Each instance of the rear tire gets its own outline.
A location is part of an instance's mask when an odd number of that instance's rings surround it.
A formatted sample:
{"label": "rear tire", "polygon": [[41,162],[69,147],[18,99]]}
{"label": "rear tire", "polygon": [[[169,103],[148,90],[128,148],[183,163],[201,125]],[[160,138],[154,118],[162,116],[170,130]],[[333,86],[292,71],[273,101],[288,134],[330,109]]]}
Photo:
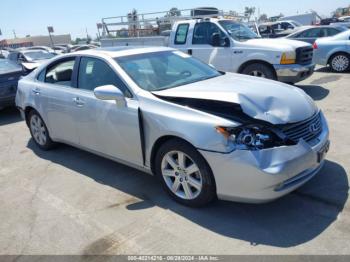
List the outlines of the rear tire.
{"label": "rear tire", "polygon": [[166,192],[176,201],[184,205],[195,207],[200,207],[206,205],[215,199],[216,195],[216,190],[215,183],[211,169],[201,154],[191,145],[179,139],[171,139],[163,144],[158,151],[155,158],[155,171],[156,175],[160,180]]}
{"label": "rear tire", "polygon": [[345,53],[336,53],[338,54],[334,54],[330,59],[329,62],[331,69],[333,72],[342,73],[350,70],[350,55]]}
{"label": "rear tire", "polygon": [[276,76],[274,71],[268,66],[264,64],[260,63],[254,63],[247,66],[243,69],[242,74],[265,78],[273,80],[276,80]]}
{"label": "rear tire", "polygon": [[30,132],[33,139],[36,145],[41,149],[46,151],[52,149],[55,145],[55,144],[51,139],[47,128],[43,120],[39,114],[39,113],[34,110],[31,110],[28,116],[28,120]]}

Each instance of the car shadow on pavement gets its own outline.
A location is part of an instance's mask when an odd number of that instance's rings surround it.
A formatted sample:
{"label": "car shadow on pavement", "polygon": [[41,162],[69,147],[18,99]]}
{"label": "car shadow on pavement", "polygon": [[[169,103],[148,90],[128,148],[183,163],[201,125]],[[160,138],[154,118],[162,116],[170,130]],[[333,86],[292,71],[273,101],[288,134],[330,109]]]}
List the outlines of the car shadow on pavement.
{"label": "car shadow on pavement", "polygon": [[330,92],[329,90],[321,86],[311,84],[313,85],[296,85],[297,87],[301,89],[316,101],[321,100],[327,97]]}
{"label": "car shadow on pavement", "polygon": [[22,121],[19,111],[14,107],[9,107],[1,110],[0,111],[0,126],[5,125],[6,125],[17,122]]}
{"label": "car shadow on pavement", "polygon": [[321,66],[317,68],[316,67],[315,72],[332,72],[330,67],[326,66]]}
{"label": "car shadow on pavement", "polygon": [[331,225],[342,211],[348,198],[349,186],[346,172],[343,167],[333,161],[326,161],[321,172],[305,185],[294,192],[280,199],[270,203],[257,205],[236,203],[223,201],[217,201],[203,208],[191,208],[180,205],[173,201],[161,188],[161,184],[154,177],[123,165],[66,145],[61,145],[55,150],[46,152],[40,151],[31,139],[27,145],[37,156],[77,172],[94,180],[98,183],[109,186],[126,193],[140,201],[127,204],[119,203],[117,198],[115,204],[103,208],[125,208],[131,211],[150,208],[155,206],[169,210],[193,222],[202,227],[224,236],[249,242],[252,245],[265,245],[279,247],[288,247],[300,245],[313,239],[319,235]]}

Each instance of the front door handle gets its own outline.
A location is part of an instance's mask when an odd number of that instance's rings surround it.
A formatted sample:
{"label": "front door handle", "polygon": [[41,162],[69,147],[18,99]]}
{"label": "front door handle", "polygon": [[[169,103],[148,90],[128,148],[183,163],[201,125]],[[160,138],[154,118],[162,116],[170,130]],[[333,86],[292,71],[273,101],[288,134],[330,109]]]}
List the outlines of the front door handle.
{"label": "front door handle", "polygon": [[40,89],[36,88],[31,91],[36,95],[40,95]]}
{"label": "front door handle", "polygon": [[85,102],[78,97],[74,97],[76,98],[73,98],[73,102],[79,107],[81,107],[85,105]]}

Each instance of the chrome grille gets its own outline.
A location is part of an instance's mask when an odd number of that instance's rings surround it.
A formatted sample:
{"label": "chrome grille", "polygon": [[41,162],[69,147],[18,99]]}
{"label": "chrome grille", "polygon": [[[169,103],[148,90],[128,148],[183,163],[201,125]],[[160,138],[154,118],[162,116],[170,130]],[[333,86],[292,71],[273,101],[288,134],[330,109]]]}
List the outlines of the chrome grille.
{"label": "chrome grille", "polygon": [[282,127],[282,130],[286,136],[297,143],[300,139],[304,139],[304,141],[310,141],[319,136],[322,132],[322,124],[321,119],[320,112],[319,112],[310,118],[304,121],[293,124],[285,125],[287,126]]}
{"label": "chrome grille", "polygon": [[300,47],[302,48],[297,48],[296,53],[296,63],[299,64],[304,65],[312,63],[313,55],[313,48],[311,47]]}

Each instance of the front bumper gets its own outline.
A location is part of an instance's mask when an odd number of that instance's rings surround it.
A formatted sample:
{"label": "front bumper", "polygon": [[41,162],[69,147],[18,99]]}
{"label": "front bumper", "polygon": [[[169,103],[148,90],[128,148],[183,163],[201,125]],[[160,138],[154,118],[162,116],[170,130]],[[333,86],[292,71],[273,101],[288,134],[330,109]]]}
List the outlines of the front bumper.
{"label": "front bumper", "polygon": [[275,69],[278,81],[284,82],[287,83],[295,83],[303,80],[309,77],[313,74],[315,66],[315,64],[304,65],[294,64],[289,65],[285,65],[277,64],[279,65],[274,65],[274,69]]}
{"label": "front bumper", "polygon": [[251,203],[259,203],[268,202],[283,196],[294,190],[302,185],[312,178],[321,168],[324,162],[324,157],[320,158],[319,152],[323,151],[327,153],[329,145],[329,132],[328,125],[322,113],[321,115],[323,132],[312,141],[308,142],[302,140],[296,145],[279,147],[268,149],[254,151],[238,150],[225,154],[200,150],[201,153],[208,162],[213,172],[216,183],[218,199]]}

